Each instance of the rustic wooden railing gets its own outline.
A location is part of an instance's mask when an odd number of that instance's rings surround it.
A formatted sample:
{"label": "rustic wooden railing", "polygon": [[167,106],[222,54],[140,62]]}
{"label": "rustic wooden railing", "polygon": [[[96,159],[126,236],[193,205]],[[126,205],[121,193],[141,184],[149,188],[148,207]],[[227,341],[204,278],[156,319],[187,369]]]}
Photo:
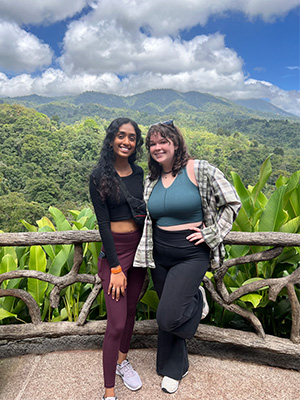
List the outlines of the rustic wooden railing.
{"label": "rustic wooden railing", "polygon": [[[291,275],[278,278],[266,279],[246,284],[229,295],[224,282],[224,276],[229,268],[237,264],[270,260],[276,257],[283,251],[284,247],[300,247],[300,234],[295,234],[272,232],[253,233],[231,232],[224,239],[225,244],[264,246],[272,246],[272,249],[238,258],[225,261],[221,267],[214,271],[215,286],[208,278],[204,277],[204,283],[213,300],[225,308],[245,318],[253,327],[256,333],[242,332],[237,330],[216,328],[208,325],[200,324],[195,337],[204,340],[239,345],[259,349],[265,349],[283,354],[300,355],[300,306],[294,286],[300,284],[300,270],[299,266]],[[69,322],[49,323],[41,321],[40,309],[31,295],[23,290],[19,289],[0,289],[0,297],[9,296],[20,298],[28,307],[32,322],[28,324],[0,325],[0,339],[11,340],[40,336],[49,337],[56,337],[64,335],[84,334],[91,335],[105,333],[105,321],[86,321],[91,306],[102,288],[101,280],[98,275],[80,274],[79,269],[83,259],[82,243],[91,242],[101,242],[99,231],[93,230],[75,231],[32,233],[0,233],[0,247],[7,246],[27,246],[42,245],[71,244],[75,246],[73,267],[69,273],[64,276],[59,277],[43,272],[28,270],[17,270],[0,274],[0,288],[3,281],[18,278],[35,278],[53,284],[53,288],[50,294],[50,305],[54,308],[58,307],[61,290],[75,282],[91,283],[93,288],[83,306],[76,322]],[[286,287],[292,311],[292,324],[290,340],[266,335],[261,323],[253,312],[242,308],[233,302],[244,295],[258,290],[267,286],[269,287],[269,299],[274,301],[281,290]],[[155,321],[139,321],[136,325],[134,334],[151,335],[158,333]]]}

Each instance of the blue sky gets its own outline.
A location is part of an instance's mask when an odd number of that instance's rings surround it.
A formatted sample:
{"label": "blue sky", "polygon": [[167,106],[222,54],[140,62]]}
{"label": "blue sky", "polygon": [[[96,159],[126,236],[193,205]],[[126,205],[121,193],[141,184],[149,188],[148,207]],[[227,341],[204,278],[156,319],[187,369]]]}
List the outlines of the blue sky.
{"label": "blue sky", "polygon": [[20,0],[18,7],[10,0],[0,0],[0,97],[28,95],[34,93],[45,96],[58,96],[76,94],[89,90],[124,95],[129,95],[156,88],[169,88],[180,91],[194,90],[232,99],[262,98],[289,112],[300,115],[300,64],[299,60],[300,14],[300,0],[184,0],[146,0],[44,0],[38,3],[34,0]]}
{"label": "blue sky", "polygon": [[198,34],[209,34],[218,31],[226,35],[225,40],[226,46],[232,48],[241,56],[245,63],[244,68],[245,73],[256,79],[269,81],[285,90],[300,90],[300,75],[299,68],[291,70],[287,68],[290,66],[299,67],[300,63],[300,8],[298,7],[282,18],[278,18],[274,23],[266,22],[258,18],[251,22],[243,13],[231,13],[228,17],[210,18],[207,24],[203,27],[198,25],[191,30],[183,33],[182,38],[188,39]]}

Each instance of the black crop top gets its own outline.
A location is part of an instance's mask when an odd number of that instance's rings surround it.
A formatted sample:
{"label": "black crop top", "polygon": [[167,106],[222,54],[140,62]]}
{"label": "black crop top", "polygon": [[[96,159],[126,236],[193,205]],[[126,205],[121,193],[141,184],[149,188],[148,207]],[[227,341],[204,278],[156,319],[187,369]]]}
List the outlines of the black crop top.
{"label": "black crop top", "polygon": [[[119,202],[111,196],[110,196],[103,202],[97,189],[97,181],[95,178],[95,172],[94,170],[90,177],[90,194],[97,220],[102,241],[109,264],[111,268],[119,265],[119,261],[116,252],[113,237],[111,232],[110,223],[112,221],[120,221],[129,219],[133,219],[127,200],[120,189],[120,200]],[[137,198],[142,199],[143,197],[143,169],[135,164],[131,165],[133,171],[131,175],[121,178],[126,185],[130,194]]]}

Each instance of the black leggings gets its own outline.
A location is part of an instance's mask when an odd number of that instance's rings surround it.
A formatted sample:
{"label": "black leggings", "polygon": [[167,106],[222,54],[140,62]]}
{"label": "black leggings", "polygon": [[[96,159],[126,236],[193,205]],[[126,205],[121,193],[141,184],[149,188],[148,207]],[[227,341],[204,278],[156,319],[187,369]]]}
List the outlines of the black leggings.
{"label": "black leggings", "polygon": [[191,230],[173,231],[166,231],[155,227],[154,232],[154,257],[156,268],[152,270],[152,277],[154,285],[160,300],[157,312],[157,321],[159,326],[157,356],[157,374],[168,376],[179,381],[189,368],[186,340],[193,337],[196,331],[202,315],[203,301],[199,286],[209,266],[209,247],[204,243],[196,246],[185,238],[191,234]]}

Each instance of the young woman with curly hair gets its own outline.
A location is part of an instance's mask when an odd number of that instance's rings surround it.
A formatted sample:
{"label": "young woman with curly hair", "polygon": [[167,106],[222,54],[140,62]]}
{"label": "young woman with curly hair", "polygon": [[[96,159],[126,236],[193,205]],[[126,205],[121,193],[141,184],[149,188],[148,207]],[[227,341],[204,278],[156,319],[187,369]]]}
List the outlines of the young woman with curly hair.
{"label": "young woman with curly hair", "polygon": [[136,156],[140,153],[143,142],[141,131],[135,122],[127,118],[117,118],[109,125],[102,147],[99,161],[90,178],[90,193],[98,223],[100,233],[103,245],[98,264],[98,273],[102,282],[105,297],[107,312],[107,325],[103,345],[103,367],[105,392],[103,399],[115,400],[115,374],[121,376],[126,387],[132,390],[138,390],[142,385],[140,378],[127,359],[128,352],[135,319],[136,306],[146,273],[146,268],[132,268],[135,252],[141,237],[142,231],[134,221],[128,204],[119,184],[121,178],[131,195],[139,199],[143,199],[143,169],[135,164]]}
{"label": "young woman with curly hair", "polygon": [[224,255],[223,239],[231,229],[240,207],[240,201],[234,188],[225,178],[222,172],[204,160],[193,160],[189,155],[181,133],[171,120],[151,126],[146,137],[146,146],[149,152],[149,174],[145,182],[144,196],[148,209],[143,235],[135,255],[134,266],[150,267],[154,285],[160,300],[156,315],[159,328],[157,350],[157,373],[163,376],[161,387],[164,392],[173,393],[177,390],[181,379],[188,373],[189,363],[185,339],[191,339],[194,335],[201,319],[205,318],[209,311],[204,288],[201,284],[203,278],[210,265],[213,267],[218,266]]}

